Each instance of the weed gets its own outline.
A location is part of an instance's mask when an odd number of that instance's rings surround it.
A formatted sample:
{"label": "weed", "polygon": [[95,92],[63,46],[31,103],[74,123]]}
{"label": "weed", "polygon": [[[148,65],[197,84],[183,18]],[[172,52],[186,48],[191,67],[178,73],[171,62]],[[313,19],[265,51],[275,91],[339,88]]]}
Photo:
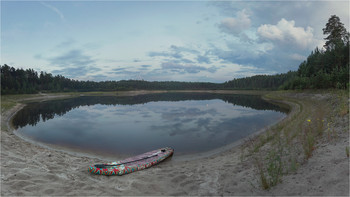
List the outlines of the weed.
{"label": "weed", "polygon": [[259,175],[259,177],[262,188],[266,190],[270,188],[270,186],[265,175],[264,170],[264,169],[261,159],[255,158],[255,165],[257,168]]}
{"label": "weed", "polygon": [[[337,138],[337,131],[334,127],[336,118],[349,112],[348,95],[340,92],[341,96],[335,101],[333,98],[335,94],[331,94],[327,99],[312,98],[302,94],[294,96],[295,94],[287,95],[289,94],[272,93],[267,96],[268,99],[272,99],[283,100],[289,103],[292,103],[293,109],[287,118],[275,125],[269,128],[266,133],[259,136],[249,143],[249,156],[252,156],[254,160],[254,165],[257,170],[257,178],[262,188],[269,189],[280,182],[284,174],[296,171],[304,160],[311,158],[319,140],[323,138],[330,140]],[[346,148],[346,154],[349,158],[349,145]],[[264,159],[259,158],[257,155],[267,155]],[[329,102],[330,100],[334,102]]]}
{"label": "weed", "polygon": [[338,114],[342,117],[346,115],[347,114],[349,114],[349,109],[348,96],[345,95],[349,95],[342,91],[338,93],[338,100],[340,100],[337,111],[338,111]]}
{"label": "weed", "polygon": [[294,157],[290,159],[290,169],[289,167],[290,172],[296,172],[299,166],[299,162],[298,164],[296,157],[295,159]]}
{"label": "weed", "polygon": [[1,103],[1,113],[2,113],[15,106],[16,104],[17,103],[12,101],[6,100],[2,100]]}
{"label": "weed", "polygon": [[309,159],[312,155],[313,150],[315,149],[314,144],[315,146],[315,137],[311,134],[313,133],[307,133],[306,136],[306,140],[303,145],[304,151],[304,152],[306,159]]}
{"label": "weed", "polygon": [[280,182],[283,170],[282,160],[281,155],[275,152],[271,152],[269,155],[269,161],[268,163],[267,170],[269,177],[269,185],[272,186],[273,186]]}

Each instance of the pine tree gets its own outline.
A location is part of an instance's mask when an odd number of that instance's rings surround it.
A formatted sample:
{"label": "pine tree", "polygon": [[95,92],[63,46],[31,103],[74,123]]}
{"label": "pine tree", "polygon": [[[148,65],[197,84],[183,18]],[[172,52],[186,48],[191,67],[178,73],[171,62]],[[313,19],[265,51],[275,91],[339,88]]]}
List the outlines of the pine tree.
{"label": "pine tree", "polygon": [[323,28],[323,35],[329,35],[325,38],[326,42],[324,46],[327,50],[333,50],[338,47],[336,46],[341,46],[345,45],[348,41],[348,34],[345,27],[344,28],[344,24],[340,22],[340,18],[338,16],[334,15],[332,15],[329,19],[327,24],[325,28]]}

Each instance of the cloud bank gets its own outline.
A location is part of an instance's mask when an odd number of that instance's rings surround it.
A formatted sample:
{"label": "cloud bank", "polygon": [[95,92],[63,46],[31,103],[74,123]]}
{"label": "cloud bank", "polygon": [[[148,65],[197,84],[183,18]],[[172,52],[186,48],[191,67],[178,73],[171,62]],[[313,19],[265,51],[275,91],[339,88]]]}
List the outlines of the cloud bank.
{"label": "cloud bank", "polygon": [[166,2],[153,1],[147,2],[148,6],[141,2],[118,1],[108,2],[103,1],[49,2],[20,2],[3,1],[2,6],[2,21],[1,64],[11,64],[15,66],[60,74],[70,78],[81,80],[117,80],[132,79],[223,82],[234,78],[249,76],[256,74],[272,74],[296,70],[301,62],[306,58],[315,47],[323,47],[324,37],[322,30],[330,16],[336,13],[349,31],[349,1],[203,1]]}
{"label": "cloud bank", "polygon": [[275,25],[267,24],[261,25],[257,30],[258,35],[264,40],[273,42],[278,44],[289,45],[293,45],[301,49],[311,49],[320,44],[318,40],[314,38],[313,32],[313,28],[309,26],[305,29],[302,27],[296,27],[294,19],[289,21],[283,18]]}

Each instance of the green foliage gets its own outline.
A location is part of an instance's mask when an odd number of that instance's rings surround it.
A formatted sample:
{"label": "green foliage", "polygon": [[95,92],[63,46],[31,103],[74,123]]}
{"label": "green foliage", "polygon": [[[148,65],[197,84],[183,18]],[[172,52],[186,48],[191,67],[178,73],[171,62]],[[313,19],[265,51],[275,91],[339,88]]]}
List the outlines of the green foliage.
{"label": "green foliage", "polygon": [[[343,117],[349,113],[348,96],[350,92],[343,90],[331,90],[323,91],[315,91],[328,97],[324,98],[313,98],[314,93],[310,94],[304,92],[298,96],[294,94],[287,94],[284,92],[272,92],[264,98],[285,101],[292,104],[292,110],[289,116],[275,125],[269,128],[267,132],[249,140],[246,147],[248,151],[247,157],[251,155],[256,172],[256,178],[263,189],[268,189],[279,183],[284,175],[289,174],[294,172],[310,158],[320,142],[324,141],[327,137],[326,125],[333,136],[338,136],[337,129],[330,130],[333,126],[340,126],[335,124],[336,117]],[[347,155],[349,154],[349,146],[345,146],[345,150]]]}
{"label": "green foliage", "polygon": [[262,188],[266,190],[270,188],[271,187],[264,172],[265,170],[263,164],[260,159],[255,159],[255,163],[254,163],[257,168],[259,175],[259,177]]}
{"label": "green foliage", "polygon": [[323,28],[323,31],[324,35],[329,35],[324,39],[326,40],[325,47],[328,50],[332,50],[336,48],[337,46],[341,45],[346,44],[349,40],[348,34],[345,27],[344,28],[344,24],[340,22],[340,18],[339,17],[335,15],[331,15],[331,16],[328,21],[325,28]]}
{"label": "green foliage", "polygon": [[297,76],[293,80],[289,81],[282,85],[282,89],[317,89],[332,88],[345,89],[349,88],[349,34],[337,16],[333,15],[331,17],[323,30],[324,34],[329,36],[324,39],[327,40],[325,46],[326,50],[321,50],[317,48],[308,56],[307,60],[301,63],[297,72]]}
{"label": "green foliage", "polygon": [[6,65],[1,66],[1,95],[10,94],[19,94],[43,92],[65,92],[78,91],[82,92],[93,91],[116,91],[139,90],[190,90],[217,89],[221,87],[222,84],[197,82],[177,82],[173,81],[165,82],[151,82],[140,80],[105,81],[100,82],[88,81],[79,81],[66,78],[60,75],[54,76],[50,73],[42,72],[39,74],[32,69],[22,70],[24,69],[16,69],[5,64]]}
{"label": "green foliage", "polygon": [[269,177],[269,182],[270,186],[274,186],[281,181],[281,178],[283,174],[283,168],[282,159],[279,153],[273,151],[269,153],[268,158],[267,170]]}
{"label": "green foliage", "polygon": [[257,75],[255,76],[236,79],[226,82],[223,84],[223,88],[228,89],[242,89],[246,90],[251,89],[257,89],[274,90],[278,89],[282,85],[288,81],[289,81],[295,77],[297,73],[295,72],[289,71],[289,72],[281,74],[271,75]]}
{"label": "green foliage", "polygon": [[32,69],[28,69],[26,70],[13,68],[6,65],[1,66],[1,92],[3,95],[8,94],[18,94],[44,92],[67,92],[78,91],[82,92],[93,91],[118,91],[141,90],[203,90],[226,89],[266,89],[273,90],[278,89],[281,85],[295,77],[297,73],[295,72],[289,72],[284,74],[270,75],[259,75],[240,79],[236,79],[220,84],[216,83],[194,82],[178,82],[174,81],[160,82],[156,81],[152,82],[140,80],[103,81],[102,82],[86,81],[79,81],[66,78],[60,75],[54,76],[50,73],[42,72],[39,74]]}
{"label": "green foliage", "polygon": [[309,132],[310,133],[305,133],[307,134],[301,137],[305,138],[301,141],[303,141],[303,146],[304,154],[307,160],[308,159],[312,156],[312,153],[315,148],[315,138],[313,134]]}
{"label": "green foliage", "polygon": [[[256,155],[254,164],[258,172],[260,181],[262,188],[266,190],[276,185],[280,182],[281,182],[281,178],[283,174],[284,165],[282,160],[283,148],[280,143],[278,150],[271,150],[267,155],[265,159],[263,159]],[[259,154],[258,151],[253,151],[256,152]]]}

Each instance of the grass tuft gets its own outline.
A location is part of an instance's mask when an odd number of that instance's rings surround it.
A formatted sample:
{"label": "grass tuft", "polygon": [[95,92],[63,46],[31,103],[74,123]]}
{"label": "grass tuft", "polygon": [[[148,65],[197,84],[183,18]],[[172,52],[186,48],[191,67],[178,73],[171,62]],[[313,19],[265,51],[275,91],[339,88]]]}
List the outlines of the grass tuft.
{"label": "grass tuft", "polygon": [[[335,119],[349,113],[348,106],[348,99],[347,95],[339,91],[337,92],[328,94],[325,98],[319,97],[320,93],[317,92],[317,96],[312,96],[316,94],[305,92],[298,93],[296,92],[274,92],[264,97],[268,100],[281,100],[291,104],[293,109],[290,115],[286,119],[271,127],[265,133],[258,136],[249,142],[248,147],[248,154],[245,156],[251,156],[254,160],[254,166],[257,171],[257,178],[260,184],[263,189],[268,189],[281,182],[283,175],[294,172],[313,155],[314,151],[321,139],[337,139],[337,132],[335,128]],[[346,147],[346,154],[349,158],[349,147]],[[260,158],[260,155],[266,155],[264,159]]]}

